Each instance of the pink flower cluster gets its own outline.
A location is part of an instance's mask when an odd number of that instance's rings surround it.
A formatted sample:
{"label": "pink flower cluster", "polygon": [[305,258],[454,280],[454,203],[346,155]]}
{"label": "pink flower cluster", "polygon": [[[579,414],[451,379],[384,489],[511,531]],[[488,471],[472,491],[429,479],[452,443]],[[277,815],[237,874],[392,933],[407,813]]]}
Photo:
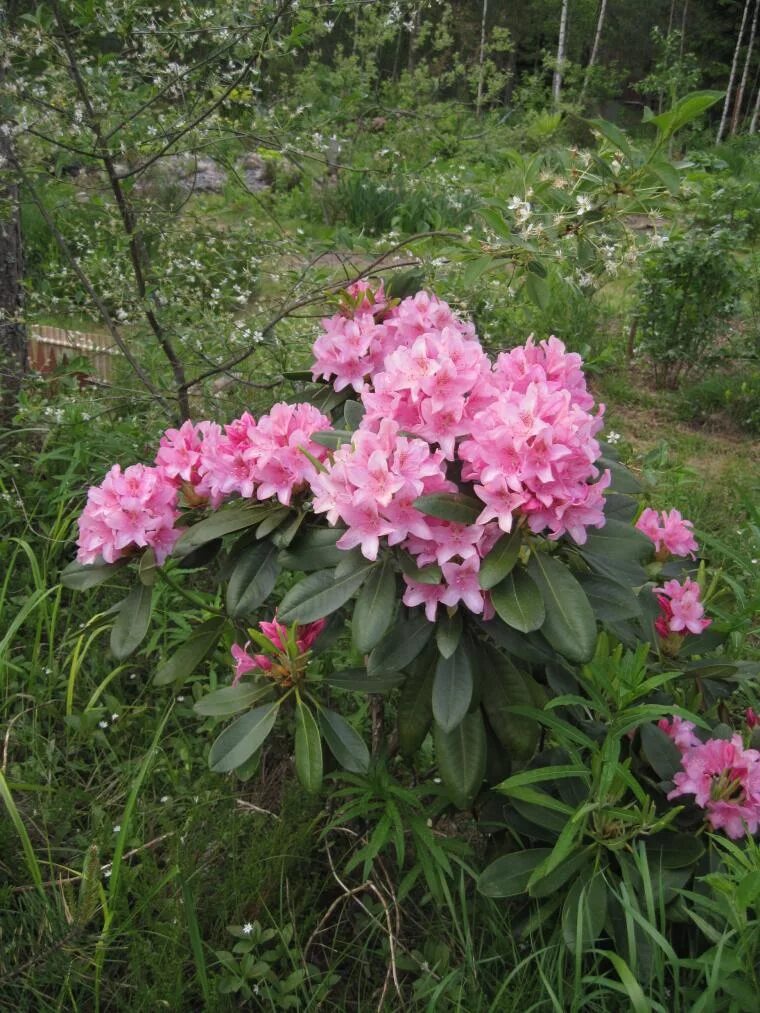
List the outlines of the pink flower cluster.
{"label": "pink flower cluster", "polygon": [[671,723],[664,719],[658,724],[675,742],[681,753],[682,770],[674,775],[675,788],[667,795],[670,800],[685,795],[694,795],[697,806],[706,810],[708,823],[715,829],[722,829],[731,839],[739,839],[747,833],[754,834],[760,825],[760,754],[757,750],[744,748],[741,737],[736,733],[730,740],[712,739],[702,742],[694,735],[694,725],[675,716]]}
{"label": "pink flower cluster", "polygon": [[554,336],[536,346],[530,338],[525,346],[501,354],[494,367],[488,406],[475,413],[470,437],[461,444],[458,455],[466,463],[461,477],[474,482],[475,493],[487,504],[478,521],[496,520],[503,531],[511,530],[515,512],[526,515],[528,525],[535,534],[549,529],[549,539],[557,539],[567,532],[580,545],[586,541],[588,526],[604,526],[603,492],[611,480],[608,470],[601,474],[595,464],[602,452],[595,437],[602,427],[603,406],[592,416],[593,401],[583,378],[580,355],[566,352],[564,344]]}
{"label": "pink flower cluster", "polygon": [[[555,336],[536,345],[533,341],[500,356],[493,366],[472,329],[457,320],[446,305],[424,291],[378,314],[370,308],[324,322],[328,332],[315,342],[314,376],[334,377],[337,390],[351,383],[359,393],[366,412],[350,446],[344,445],[312,484],[315,511],[327,513],[330,524],[342,522],[349,528],[337,544],[344,549],[359,545],[366,558],[376,558],[381,538],[410,552],[419,567],[434,563],[442,568],[442,583],[428,584],[407,579],[406,605],[424,605],[429,619],[434,619],[438,604],[453,606],[460,602],[476,613],[490,608],[478,582],[479,563],[502,533],[511,530],[517,516],[524,515],[531,530],[556,539],[567,533],[582,545],[587,527],[604,525],[603,494],[611,476],[595,467],[601,451],[595,438],[602,426],[603,406],[593,415],[594,401],[586,386],[581,357],[569,352]],[[456,524],[428,517],[413,506],[417,496],[438,491],[458,491],[457,483],[450,481],[446,466],[457,479],[470,484],[484,506],[473,525]],[[347,364],[338,360],[352,341],[343,341],[348,333],[362,335],[361,351]]]}
{"label": "pink flower cluster", "polygon": [[701,590],[697,582],[687,577],[682,584],[675,579],[667,581],[661,588],[654,588],[662,612],[655,622],[656,631],[665,638],[671,633],[685,634],[687,631],[697,636],[711,624],[711,620],[704,617],[704,608],[700,599]]}
{"label": "pink flower cluster", "polygon": [[474,327],[458,320],[446,303],[423,291],[395,306],[390,306],[385,298],[382,282],[375,291],[365,282],[359,282],[347,289],[348,299],[343,311],[321,321],[325,332],[314,343],[313,377],[331,380],[337,392],[351,385],[358,393],[364,389],[365,380],[382,370],[387,355],[400,347],[411,346],[420,335],[449,328],[466,338],[474,339]]}
{"label": "pink flower cluster", "polygon": [[[243,647],[236,644],[231,647],[231,653],[235,662],[235,674],[232,685],[237,685],[245,674],[251,671],[271,672],[276,660],[264,653],[252,655],[247,652],[250,641]],[[275,617],[271,622],[263,621],[259,623],[259,628],[272,645],[274,651],[286,656],[287,650],[288,627],[280,623]],[[326,620],[322,619],[296,628],[295,642],[298,655],[304,655],[309,650],[325,626]]]}
{"label": "pink flower cluster", "polygon": [[327,450],[310,439],[314,432],[332,427],[330,420],[312,405],[278,403],[257,421],[247,412],[223,428],[213,422],[184,423],[180,430],[168,430],[162,439],[156,461],[172,477],[190,483],[196,496],[209,499],[215,508],[231,495],[262,500],[276,496],[283,505],[289,505],[293,491],[304,487],[316,473],[316,468],[302,450],[317,460],[324,460]]}
{"label": "pink flower cluster", "polygon": [[660,513],[651,508],[646,508],[640,516],[635,527],[647,536],[654,544],[657,554],[666,558],[668,554],[679,557],[691,556],[693,560],[699,548],[693,534],[693,525],[691,521],[684,519],[678,510],[664,511]]}
{"label": "pink flower cluster", "polygon": [[179,514],[177,507],[177,489],[160,468],[134,464],[123,470],[117,463],[109,471],[101,484],[89,488],[86,505],[78,521],[79,531],[77,560],[85,564],[94,563],[99,557],[111,564],[136,548],[152,547],[157,561],[161,563],[170,552],[180,532],[174,529],[174,523]]}
{"label": "pink flower cluster", "polygon": [[257,421],[248,412],[223,428],[209,420],[194,424],[188,420],[178,429],[168,429],[161,438],[154,468],[137,463],[123,471],[115,464],[101,485],[90,488],[86,507],[79,519],[78,561],[91,564],[99,557],[110,563],[146,545],[152,547],[160,564],[170,552],[181,532],[175,529],[180,486],[191,507],[207,500],[216,508],[231,495],[262,500],[275,497],[287,506],[294,492],[308,486],[318,469],[303,451],[319,462],[328,455],[325,447],[310,441],[315,431],[332,428],[330,420],[312,405],[279,403]]}

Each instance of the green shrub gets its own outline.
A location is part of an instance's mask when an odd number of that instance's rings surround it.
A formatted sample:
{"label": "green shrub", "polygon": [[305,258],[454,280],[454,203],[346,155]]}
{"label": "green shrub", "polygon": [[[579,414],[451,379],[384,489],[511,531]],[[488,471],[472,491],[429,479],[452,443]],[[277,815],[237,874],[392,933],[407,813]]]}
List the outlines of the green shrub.
{"label": "green shrub", "polygon": [[468,222],[476,203],[473,193],[446,194],[422,184],[413,185],[402,178],[388,181],[364,174],[350,174],[340,180],[335,196],[336,216],[345,218],[349,225],[370,234],[380,234],[395,230],[410,234],[444,228],[458,227]]}
{"label": "green shrub", "polygon": [[672,236],[668,242],[651,250],[643,259],[637,293],[637,311],[639,323],[639,350],[650,358],[657,387],[675,388],[690,370],[703,367],[715,358],[720,339],[726,328],[726,319],[736,306],[739,289],[739,270],[730,249],[734,237],[728,229],[716,228],[706,232],[697,228],[688,232]]}

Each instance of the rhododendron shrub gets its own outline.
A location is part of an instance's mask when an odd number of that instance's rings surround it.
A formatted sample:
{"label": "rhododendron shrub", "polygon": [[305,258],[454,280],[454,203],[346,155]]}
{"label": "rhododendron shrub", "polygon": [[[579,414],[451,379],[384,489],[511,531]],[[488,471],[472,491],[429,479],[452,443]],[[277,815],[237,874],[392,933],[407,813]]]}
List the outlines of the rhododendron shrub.
{"label": "rhododendron shrub", "polygon": [[[281,401],[257,418],[247,411],[234,421],[188,421],[162,434],[152,463],[116,466],[90,492],[79,522],[78,559],[63,575],[68,585],[85,589],[118,573],[135,581],[113,623],[111,646],[120,659],[138,649],[148,630],[157,584],[184,615],[178,649],[157,665],[156,686],[200,678],[208,658],[223,666],[225,685],[196,701],[201,716],[231,720],[210,747],[212,768],[249,774],[275,724],[294,737],[296,770],[304,785],[316,791],[322,781],[325,745],[340,767],[366,772],[371,756],[361,734],[336,707],[333,688],[371,696],[376,727],[386,694],[396,723],[385,748],[411,760],[430,735],[444,789],[453,805],[473,809],[489,798],[489,787],[512,771],[535,764],[547,742],[543,714],[578,723],[577,699],[587,691],[592,709],[612,690],[643,705],[615,734],[649,770],[647,724],[672,749],[670,734],[652,724],[655,693],[662,718],[677,701],[674,692],[662,703],[663,687],[682,677],[693,684],[721,635],[708,627],[705,572],[691,524],[677,512],[639,508],[640,484],[602,440],[604,410],[588,387],[581,358],[555,337],[527,341],[492,358],[465,317],[428,291],[398,299],[391,287],[364,281],[344,292],[314,341],[311,383],[296,379],[293,401]],[[224,593],[208,597],[208,610],[182,587],[188,571]],[[591,688],[588,672],[600,665],[599,643],[610,644],[603,677]],[[696,749],[688,717],[678,718],[678,745]],[[678,809],[661,796],[663,830]],[[595,717],[600,727],[615,727],[612,712]],[[738,825],[728,813],[720,824],[733,833]],[[560,698],[568,694],[577,704],[570,715]]]}

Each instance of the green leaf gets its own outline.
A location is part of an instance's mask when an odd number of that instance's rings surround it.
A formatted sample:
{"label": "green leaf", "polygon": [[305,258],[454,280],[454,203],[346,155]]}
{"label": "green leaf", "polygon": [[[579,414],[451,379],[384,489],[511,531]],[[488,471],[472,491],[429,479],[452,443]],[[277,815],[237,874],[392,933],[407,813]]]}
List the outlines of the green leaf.
{"label": "green leaf", "polygon": [[631,524],[608,517],[604,526],[600,529],[589,530],[586,543],[579,549],[583,555],[587,551],[596,555],[601,555],[614,560],[632,560],[638,562],[646,561],[652,557],[654,549],[652,541]]}
{"label": "green leaf", "polygon": [[692,834],[683,833],[665,830],[650,837],[646,843],[647,851],[650,855],[650,861],[657,862],[665,869],[678,869],[694,864],[704,855],[704,845],[697,837]]}
{"label": "green leaf", "polygon": [[226,594],[226,610],[234,618],[249,617],[270,595],[275,585],[280,569],[277,557],[277,549],[270,541],[251,545],[241,553],[230,576]]}
{"label": "green leaf", "polygon": [[485,273],[498,262],[493,256],[487,255],[478,257],[465,263],[462,275],[462,283],[467,290]]}
{"label": "green leaf", "polygon": [[432,691],[432,707],[434,719],[443,731],[449,733],[458,726],[467,713],[472,699],[473,681],[471,664],[463,645],[460,643],[451,657],[440,657],[436,667]]}
{"label": "green leaf", "polygon": [[336,566],[345,556],[345,551],[337,548],[335,543],[346,531],[341,528],[312,528],[302,533],[290,547],[280,553],[279,560],[282,567],[291,570],[298,570],[306,572],[330,568]]}
{"label": "green leaf", "polygon": [[681,753],[671,738],[658,726],[651,724],[644,724],[640,729],[642,751],[645,758],[659,777],[665,780],[670,780],[676,772],[681,769]]}
{"label": "green leaf", "polygon": [[529,566],[530,573],[537,584],[545,603],[546,617],[540,632],[558,652],[570,660],[581,663],[588,662],[593,656],[596,639],[596,622],[592,608],[579,583],[564,565],[546,554],[541,552],[532,554]]}
{"label": "green leaf", "polygon": [[637,618],[641,615],[638,599],[631,589],[605,577],[592,575],[581,575],[578,579],[598,620],[605,622],[613,622],[630,618]]}
{"label": "green leaf", "polygon": [[142,553],[138,566],[138,577],[141,583],[147,586],[152,586],[156,583],[157,577],[157,566],[155,554],[153,549],[149,547]]}
{"label": "green leaf", "polygon": [[210,769],[217,772],[229,772],[241,766],[259,749],[270,733],[275,723],[279,704],[275,701],[252,710],[238,718],[221,733],[212,745],[209,756]]}
{"label": "green leaf", "polygon": [[538,744],[540,730],[537,722],[516,715],[509,709],[515,706],[532,706],[533,700],[530,688],[523,676],[508,659],[490,645],[483,645],[481,649],[483,674],[482,685],[482,704],[492,729],[501,744],[515,759],[523,761],[530,759]]}
{"label": "green leaf", "polygon": [[480,876],[477,884],[479,893],[492,898],[505,898],[517,896],[526,892],[528,882],[533,872],[550,854],[551,848],[535,848],[521,851],[501,856],[489,865]]}
{"label": "green leaf", "polygon": [[263,685],[256,685],[248,683],[242,683],[232,686],[226,686],[203,697],[194,704],[194,711],[201,716],[224,717],[231,716],[249,708],[260,699],[272,691],[273,687],[270,681]]}
{"label": "green leaf", "polygon": [[374,648],[382,638],[392,621],[397,599],[395,577],[390,558],[387,554],[382,562],[370,575],[360,593],[354,607],[352,623],[352,638],[354,646],[360,653],[365,654]]}
{"label": "green leaf", "polygon": [[365,413],[364,405],[360,402],[354,399],[345,401],[344,408],[344,419],[348,429],[355,431],[360,425]]}
{"label": "green leaf", "polygon": [[369,768],[370,756],[367,746],[355,729],[345,721],[343,717],[331,710],[321,709],[319,713],[319,723],[322,734],[330,750],[339,764],[346,770],[356,773],[366,773]]}
{"label": "green leaf", "polygon": [[436,585],[440,583],[442,579],[442,572],[441,567],[436,564],[430,564],[424,567],[418,568],[413,558],[407,553],[402,550],[398,550],[398,559],[402,571],[409,579],[420,583]]}
{"label": "green leaf", "polygon": [[309,623],[326,616],[343,606],[360,587],[376,564],[367,561],[359,570],[339,578],[331,571],[321,571],[311,574],[292,588],[283,598],[278,611],[279,621],[288,624],[295,622],[302,624]]}
{"label": "green leaf", "polygon": [[60,576],[60,582],[64,587],[74,590],[86,590],[101,584],[116,574],[124,565],[127,560],[121,560],[112,564],[100,563],[84,564],[74,561],[63,569]]}
{"label": "green leaf", "polygon": [[462,612],[458,610],[451,615],[446,612],[436,625],[436,641],[440,654],[445,658],[450,658],[459,644],[463,628]]}
{"label": "green leaf", "polygon": [[142,642],[149,628],[152,611],[152,602],[153,588],[140,583],[130,591],[122,603],[111,631],[110,640],[110,650],[118,660],[123,660],[130,656]]}
{"label": "green leaf", "polygon": [[474,800],[481,786],[486,767],[486,735],[480,708],[472,713],[467,713],[455,728],[448,732],[435,723],[434,728],[434,738],[436,758],[441,779],[454,805],[461,809],[468,808]]}
{"label": "green leaf", "polygon": [[536,883],[532,884],[528,892],[531,897],[540,898],[553,895],[581,870],[590,864],[593,873],[593,847],[589,847],[567,858],[548,874]]}
{"label": "green leaf", "polygon": [[511,572],[517,561],[522,540],[522,532],[516,524],[510,533],[502,535],[482,562],[479,573],[480,586],[486,590],[493,588],[498,584]]}
{"label": "green leaf", "polygon": [[205,519],[187,528],[175,544],[172,555],[183,557],[191,551],[208,542],[233,532],[239,531],[258,524],[275,508],[269,504],[235,505],[217,511]]}
{"label": "green leaf", "polygon": [[203,622],[195,628],[186,641],[177,648],[172,655],[161,664],[156,671],[153,681],[155,686],[163,686],[183,680],[190,676],[213,649],[225,625],[225,619],[221,617],[214,617]]}
{"label": "green leaf", "polygon": [[668,190],[673,196],[677,196],[680,190],[681,180],[678,170],[670,163],[665,161],[650,162],[649,168]]}
{"label": "green leaf", "polygon": [[484,504],[476,498],[462,493],[436,493],[421,496],[414,500],[413,506],[426,515],[465,525],[473,524],[484,508]]}
{"label": "green leaf", "polygon": [[652,117],[650,122],[655,125],[665,138],[672,136],[675,132],[702,114],[725,96],[725,91],[705,90],[691,93],[678,100],[672,108],[661,114]]}
{"label": "green leaf", "polygon": [[296,771],[300,782],[306,790],[312,793],[318,792],[322,784],[323,760],[321,737],[318,724],[311,710],[301,699],[297,696],[296,718],[295,757]]}
{"label": "green leaf", "polygon": [[541,310],[546,310],[550,302],[551,292],[549,285],[546,279],[540,277],[534,273],[528,272],[525,276],[524,286],[527,293],[532,302]]}
{"label": "green leaf", "polygon": [[491,590],[491,599],[496,612],[505,623],[523,633],[527,633],[540,629],[545,619],[545,610],[543,598],[534,580],[521,568],[510,572],[505,579]]}
{"label": "green leaf", "polygon": [[407,619],[402,611],[391,629],[369,655],[367,669],[370,676],[386,672],[400,672],[417,657],[433,634],[433,624],[428,621],[424,613],[418,611],[412,612]]}
{"label": "green leaf", "polygon": [[625,133],[613,123],[603,119],[590,119],[588,121],[592,128],[596,130],[601,134],[631,161],[633,157],[629,141]]}
{"label": "green leaf", "polygon": [[403,683],[406,677],[403,673],[390,671],[373,674],[368,674],[365,669],[356,668],[328,674],[324,677],[324,681],[329,685],[339,689],[368,693],[386,693],[396,688]]}
{"label": "green leaf", "polygon": [[352,442],[353,432],[346,430],[340,430],[334,429],[330,430],[313,432],[310,436],[310,440],[320,445],[333,449],[338,449],[341,445]]}
{"label": "green leaf", "polygon": [[404,756],[413,756],[422,744],[430,728],[432,721],[432,691],[436,668],[435,660],[437,656],[431,651],[426,651],[415,664],[404,684],[398,701],[397,720],[399,747]]}
{"label": "green leaf", "polygon": [[589,880],[582,876],[577,879],[571,888],[563,905],[562,918],[562,930],[564,941],[572,953],[590,950],[603,931],[607,910],[607,889],[602,874],[596,874]]}
{"label": "green leaf", "polygon": [[415,294],[425,286],[425,278],[423,272],[418,269],[413,269],[408,271],[394,273],[384,286],[384,290],[386,298],[391,299],[402,299]]}

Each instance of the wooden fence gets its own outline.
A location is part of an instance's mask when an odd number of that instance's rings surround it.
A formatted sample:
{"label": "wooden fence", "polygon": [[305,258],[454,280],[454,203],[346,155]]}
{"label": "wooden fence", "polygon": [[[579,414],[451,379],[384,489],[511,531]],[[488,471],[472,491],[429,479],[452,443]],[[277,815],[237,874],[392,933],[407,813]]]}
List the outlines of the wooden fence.
{"label": "wooden fence", "polygon": [[104,382],[112,382],[113,356],[120,354],[110,335],[87,333],[44,325],[31,325],[28,329],[28,354],[30,368],[42,373],[50,372],[63,362],[84,355],[92,364],[91,374]]}

